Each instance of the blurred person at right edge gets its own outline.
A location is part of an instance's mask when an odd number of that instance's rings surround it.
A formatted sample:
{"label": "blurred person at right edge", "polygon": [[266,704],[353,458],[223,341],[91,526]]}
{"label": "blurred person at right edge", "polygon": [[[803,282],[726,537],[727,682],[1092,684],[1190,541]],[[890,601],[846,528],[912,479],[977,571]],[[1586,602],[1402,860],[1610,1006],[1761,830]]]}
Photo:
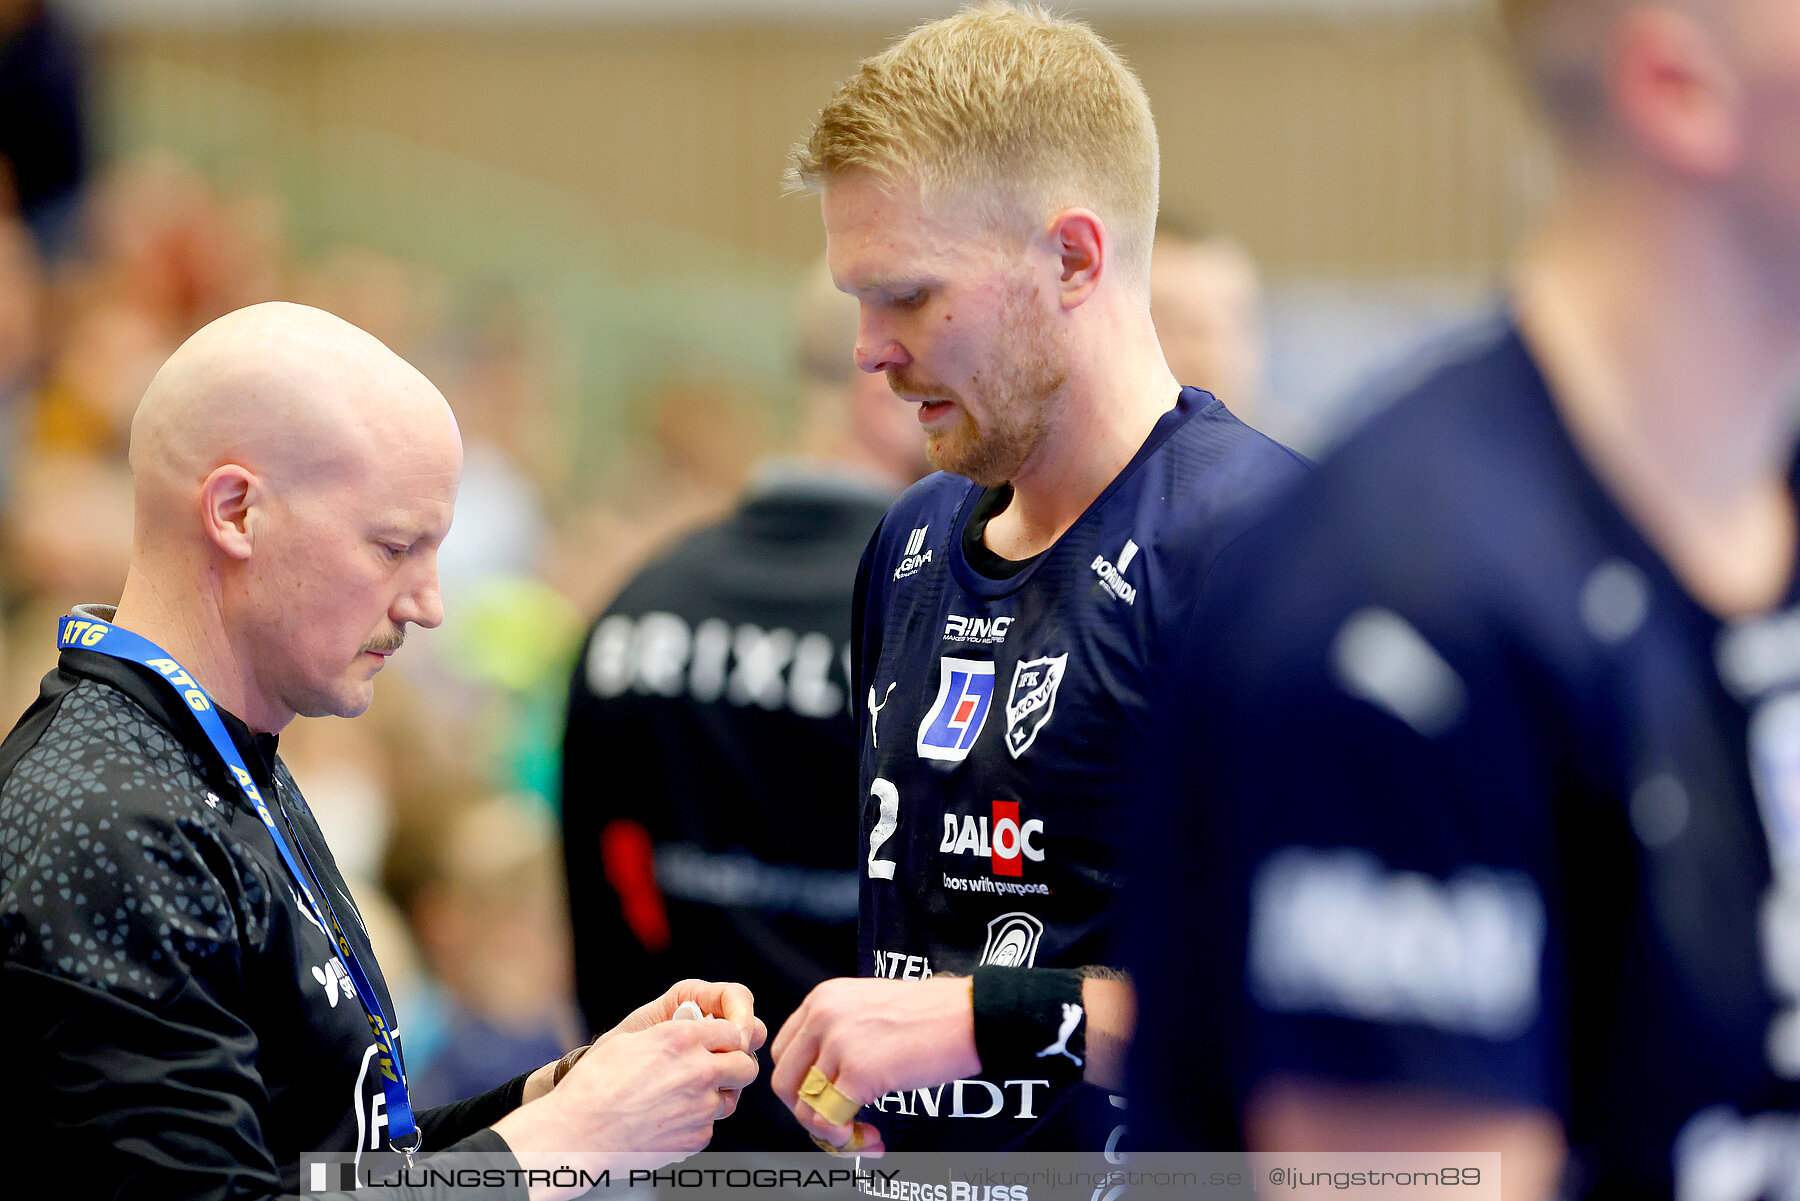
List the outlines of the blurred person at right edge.
{"label": "blurred person at right edge", "polygon": [[[1791,0],[1523,0],[1503,6],[1510,42],[1547,115],[1561,160],[1560,189],[1518,261],[1503,314],[1396,387],[1400,399],[1352,437],[1217,568],[1186,705],[1167,715],[1173,742],[1136,875],[1140,1025],[1134,1053],[1133,1138],[1145,1152],[1223,1147],[1238,1128],[1252,1150],[1500,1151],[1507,1198],[1800,1198],[1800,609],[1796,609],[1793,469],[1800,387],[1800,7]],[[1202,1085],[1224,1074],[1235,1094],[1219,1107]]]}
{"label": "blurred person at right edge", "polygon": [[[571,682],[562,777],[562,817],[579,1003],[593,1029],[605,1030],[635,1006],[629,982],[729,969],[767,1012],[791,1013],[815,984],[853,968],[857,911],[855,745],[847,672],[855,569],[872,532],[899,491],[929,470],[912,411],[879,376],[860,373],[853,360],[858,306],[834,288],[822,262],[807,274],[795,304],[801,426],[798,454],[764,463],[733,513],[686,536],[639,572],[592,626]],[[712,1150],[811,1150],[811,1144],[771,1090],[747,1091],[734,1123],[716,1126]]]}

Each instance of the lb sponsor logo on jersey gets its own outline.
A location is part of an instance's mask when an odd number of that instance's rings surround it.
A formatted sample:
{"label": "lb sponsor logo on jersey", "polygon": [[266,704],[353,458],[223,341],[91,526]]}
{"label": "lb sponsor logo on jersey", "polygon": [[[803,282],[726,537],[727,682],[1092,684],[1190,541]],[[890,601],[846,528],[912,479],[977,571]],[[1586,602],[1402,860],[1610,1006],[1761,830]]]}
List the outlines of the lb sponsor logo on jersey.
{"label": "lb sponsor logo on jersey", "polygon": [[926,564],[932,561],[932,552],[923,546],[928,531],[930,527],[926,525],[912,530],[905,544],[901,560],[893,573],[893,581],[898,581],[915,574]]}
{"label": "lb sponsor logo on jersey", "polygon": [[1041,862],[1046,858],[1041,842],[1044,829],[1043,819],[1034,818],[1020,822],[1019,802],[993,801],[991,821],[988,816],[945,814],[939,852],[952,855],[973,855],[989,859],[993,874],[997,876],[1022,877],[1024,861]]}
{"label": "lb sponsor logo on jersey", "polygon": [[1031,968],[1035,966],[1035,958],[1044,927],[1042,921],[1032,914],[1021,912],[1009,912],[990,920],[986,943],[978,963],[984,965]]}
{"label": "lb sponsor logo on jersey", "polygon": [[1007,720],[1006,745],[1011,756],[1017,759],[1029,748],[1053,712],[1057,690],[1066,672],[1068,654],[1019,662],[1017,666],[1005,707]]}
{"label": "lb sponsor logo on jersey", "polygon": [[945,640],[995,646],[1003,642],[1014,619],[1010,616],[986,617],[967,617],[951,613],[947,619],[943,636]]}
{"label": "lb sponsor logo on jersey", "polygon": [[924,758],[949,762],[964,760],[980,734],[990,708],[995,686],[994,663],[945,656],[940,662],[940,687],[935,702],[921,722],[917,738],[917,753]]}
{"label": "lb sponsor logo on jersey", "polygon": [[1096,555],[1090,566],[1109,593],[1131,605],[1135,604],[1136,588],[1124,579],[1124,574],[1140,548],[1133,540],[1127,540],[1119,554],[1116,565],[1101,555]]}

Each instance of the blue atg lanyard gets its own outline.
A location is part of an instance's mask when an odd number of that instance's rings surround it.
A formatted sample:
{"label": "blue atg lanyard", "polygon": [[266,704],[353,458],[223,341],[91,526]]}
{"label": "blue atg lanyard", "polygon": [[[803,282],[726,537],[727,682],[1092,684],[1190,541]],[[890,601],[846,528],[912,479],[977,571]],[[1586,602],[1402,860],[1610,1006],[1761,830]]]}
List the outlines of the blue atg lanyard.
{"label": "blue atg lanyard", "polygon": [[[342,930],[327,895],[323,911],[208,695],[178,663],[147,639],[104,621],[68,616],[59,619],[58,647],[94,651],[151,668],[164,678],[190,708],[244,794],[264,824],[320,929],[329,929],[363,1007],[380,1050],[378,1060],[390,1134],[390,1145],[410,1158],[422,1139],[412,1112],[399,1051],[369,979]],[[410,1146],[400,1147],[400,1140],[412,1139]]]}

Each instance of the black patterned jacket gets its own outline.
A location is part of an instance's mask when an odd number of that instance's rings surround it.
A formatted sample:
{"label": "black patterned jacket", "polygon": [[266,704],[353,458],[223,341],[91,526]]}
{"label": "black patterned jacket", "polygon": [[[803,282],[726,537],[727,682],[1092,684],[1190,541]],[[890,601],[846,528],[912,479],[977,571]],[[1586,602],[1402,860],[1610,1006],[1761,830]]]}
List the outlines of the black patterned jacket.
{"label": "black patterned jacket", "polygon": [[[302,1152],[355,1152],[365,1169],[388,1163],[386,1121],[368,1021],[335,956],[335,947],[299,898],[289,870],[186,705],[151,670],[90,651],[65,650],[34,703],[0,747],[0,1056],[6,1067],[0,1119],[16,1147],[59,1167],[65,1196],[220,1198],[299,1192]],[[278,821],[320,874],[314,894],[329,896],[389,1015],[393,1008],[358,914],[313,817],[277,753],[275,735],[256,735],[223,709],[219,712]],[[426,1148],[506,1153],[505,1142],[485,1126],[520,1103],[522,1077],[478,1098],[418,1115]],[[387,1195],[448,1196],[405,1189]]]}

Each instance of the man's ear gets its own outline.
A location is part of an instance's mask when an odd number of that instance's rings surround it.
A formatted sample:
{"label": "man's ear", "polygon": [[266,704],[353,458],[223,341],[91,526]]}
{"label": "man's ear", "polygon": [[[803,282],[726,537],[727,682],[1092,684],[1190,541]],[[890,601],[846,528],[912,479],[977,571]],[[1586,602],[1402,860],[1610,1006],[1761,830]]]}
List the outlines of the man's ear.
{"label": "man's ear", "polygon": [[1607,85],[1616,111],[1631,140],[1656,161],[1684,174],[1716,180],[1734,171],[1742,159],[1743,141],[1739,127],[1741,85],[1714,33],[1691,15],[1666,8],[1649,8],[1632,12],[1622,19],[1609,46]]}
{"label": "man's ear", "polygon": [[1045,232],[1051,251],[1059,260],[1060,272],[1057,286],[1061,307],[1074,310],[1091,297],[1108,265],[1112,247],[1110,236],[1099,217],[1088,209],[1072,208],[1059,211],[1046,225]]}
{"label": "man's ear", "polygon": [[265,490],[261,480],[255,473],[239,464],[225,464],[215,469],[202,484],[200,498],[202,520],[208,537],[228,556],[242,560],[250,559],[254,546],[253,515],[256,507],[264,501]]}

